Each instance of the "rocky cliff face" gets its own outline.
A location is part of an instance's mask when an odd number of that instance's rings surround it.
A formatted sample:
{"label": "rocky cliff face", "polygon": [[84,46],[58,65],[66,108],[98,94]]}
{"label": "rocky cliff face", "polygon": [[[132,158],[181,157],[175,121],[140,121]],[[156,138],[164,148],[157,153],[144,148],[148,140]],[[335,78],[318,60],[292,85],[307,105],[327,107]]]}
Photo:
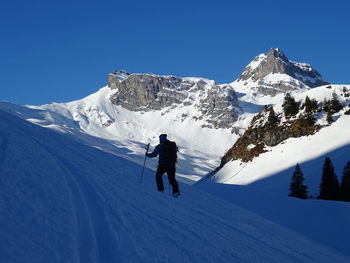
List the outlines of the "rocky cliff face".
{"label": "rocky cliff face", "polygon": [[192,113],[184,113],[180,116],[182,121],[188,118],[203,122],[202,127],[217,128],[231,128],[232,124],[237,120],[240,109],[235,91],[230,85],[216,85],[214,81],[196,78],[180,78],[172,76],[162,76],[151,74],[131,74],[124,71],[116,71],[109,74],[108,86],[116,93],[109,99],[113,104],[121,106],[131,111],[141,111],[162,110],[167,108],[168,111],[177,108],[184,108],[192,109]]}
{"label": "rocky cliff face", "polygon": [[111,99],[112,104],[120,105],[127,109],[132,111],[151,110],[161,110],[162,108],[181,103],[188,97],[188,90],[196,85],[195,83],[171,76],[159,76],[148,74],[131,74],[119,71],[109,75],[109,87],[112,89],[116,89],[117,91]]}
{"label": "rocky cliff face", "polygon": [[233,123],[237,120],[240,112],[240,108],[236,94],[232,87],[228,85],[217,85],[201,93],[199,102],[197,102],[195,106],[200,110],[200,114],[194,117],[194,119],[204,119],[205,123],[202,127],[215,128],[231,128]]}
{"label": "rocky cliff face", "polygon": [[298,89],[306,89],[328,84],[327,82],[323,80],[322,76],[308,64],[295,62],[288,59],[284,53],[279,49],[275,48],[269,50],[268,54],[262,54],[254,58],[254,59],[244,70],[239,77],[233,84],[233,86],[245,86],[257,93],[265,95],[270,95],[274,96],[278,94],[292,91]]}

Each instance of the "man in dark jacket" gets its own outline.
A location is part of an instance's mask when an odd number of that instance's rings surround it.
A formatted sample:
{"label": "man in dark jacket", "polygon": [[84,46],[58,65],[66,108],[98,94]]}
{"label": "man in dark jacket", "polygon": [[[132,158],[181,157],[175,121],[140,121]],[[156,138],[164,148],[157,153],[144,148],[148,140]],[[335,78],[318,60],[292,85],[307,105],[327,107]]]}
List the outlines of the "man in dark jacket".
{"label": "man in dark jacket", "polygon": [[167,173],[169,182],[172,186],[173,194],[174,197],[178,197],[180,194],[179,187],[177,182],[175,179],[175,175],[176,167],[175,169],[176,162],[175,164],[176,161],[169,156],[168,146],[169,141],[167,139],[167,135],[162,133],[159,137],[159,139],[160,143],[157,145],[152,153],[146,153],[147,157],[151,158],[155,157],[159,155],[159,162],[156,174],[156,179],[157,187],[158,191],[163,192],[164,190],[164,186],[163,182],[162,177],[165,172]]}

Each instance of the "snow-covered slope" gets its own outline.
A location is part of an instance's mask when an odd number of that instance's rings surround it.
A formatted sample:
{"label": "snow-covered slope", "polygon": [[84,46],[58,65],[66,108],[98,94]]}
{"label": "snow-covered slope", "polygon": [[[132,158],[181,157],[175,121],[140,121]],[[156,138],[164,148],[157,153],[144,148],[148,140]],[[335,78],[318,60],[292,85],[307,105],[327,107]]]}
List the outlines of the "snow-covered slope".
{"label": "snow-covered slope", "polygon": [[178,199],[156,192],[151,171],[146,170],[143,185],[137,181],[141,167],[118,157],[79,143],[57,133],[37,126],[0,110],[0,168],[1,172],[0,213],[0,262],[69,262],[73,263],[78,262],[202,262],[349,262],[349,258],[326,247],[315,243],[297,234],[236,206],[189,186],[181,184],[182,196]]}
{"label": "snow-covered slope", "polygon": [[[230,129],[213,129],[202,127],[204,121],[194,121],[191,117],[181,121],[182,114],[197,114],[194,105],[171,110],[167,109],[147,112],[131,111],[111,103],[109,99],[116,92],[106,86],[95,93],[85,98],[68,103],[55,103],[39,106],[22,106],[4,102],[0,102],[0,108],[42,126],[54,129],[85,143],[99,148],[140,164],[143,164],[144,146],[150,142],[152,147],[158,144],[158,135],[166,132],[170,140],[175,140],[179,148],[179,153],[177,169],[181,180],[190,183],[199,179],[219,164],[221,157],[231,145],[231,140],[239,135],[232,134]],[[151,168],[155,169],[157,160],[151,160],[146,164]],[[220,144],[216,143],[220,137]]]}
{"label": "snow-covered slope", "polygon": [[[268,185],[276,178],[271,178],[268,180],[263,180],[256,184],[242,186],[238,185],[218,183],[208,181],[204,184],[199,185],[200,189],[204,190],[236,205],[244,208],[265,218],[303,235],[310,239],[326,245],[341,253],[350,256],[350,246],[347,241],[350,234],[350,224],[349,220],[350,208],[349,204],[345,202],[341,202],[318,200],[302,200],[295,198],[288,197],[286,194],[282,195],[268,190]],[[290,173],[286,176],[290,179]]]}

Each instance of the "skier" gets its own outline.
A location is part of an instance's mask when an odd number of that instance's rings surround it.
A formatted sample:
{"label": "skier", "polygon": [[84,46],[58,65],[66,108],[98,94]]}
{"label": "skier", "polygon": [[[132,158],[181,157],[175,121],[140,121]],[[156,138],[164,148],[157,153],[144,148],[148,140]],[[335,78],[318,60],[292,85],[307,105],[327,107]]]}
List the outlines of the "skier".
{"label": "skier", "polygon": [[175,179],[176,164],[177,152],[177,148],[175,142],[170,142],[172,141],[167,140],[167,135],[162,133],[159,137],[159,143],[151,154],[146,152],[146,157],[151,158],[155,157],[159,155],[159,162],[156,173],[156,178],[157,188],[159,192],[163,192],[164,190],[163,180],[162,177],[165,172],[167,173],[169,182],[172,186],[172,193],[174,197],[178,197],[180,194],[178,183]]}

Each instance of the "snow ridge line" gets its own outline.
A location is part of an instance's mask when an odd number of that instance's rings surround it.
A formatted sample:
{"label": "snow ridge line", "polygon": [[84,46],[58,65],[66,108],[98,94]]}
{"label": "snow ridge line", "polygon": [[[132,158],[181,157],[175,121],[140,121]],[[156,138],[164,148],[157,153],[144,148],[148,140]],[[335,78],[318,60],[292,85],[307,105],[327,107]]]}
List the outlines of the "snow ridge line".
{"label": "snow ridge line", "polygon": [[246,162],[240,170],[235,173],[229,178],[219,183],[226,183],[227,182],[234,177],[240,173],[248,164],[248,162]]}
{"label": "snow ridge line", "polygon": [[[217,172],[220,170],[215,170],[211,172],[204,176],[204,177],[193,184],[191,185],[194,186],[198,186],[198,185],[203,183],[209,179],[215,178],[216,171]],[[248,164],[249,163],[245,163],[242,168],[235,173],[229,178],[225,180],[220,182],[221,183],[225,183],[227,182],[234,177],[240,173]]]}

